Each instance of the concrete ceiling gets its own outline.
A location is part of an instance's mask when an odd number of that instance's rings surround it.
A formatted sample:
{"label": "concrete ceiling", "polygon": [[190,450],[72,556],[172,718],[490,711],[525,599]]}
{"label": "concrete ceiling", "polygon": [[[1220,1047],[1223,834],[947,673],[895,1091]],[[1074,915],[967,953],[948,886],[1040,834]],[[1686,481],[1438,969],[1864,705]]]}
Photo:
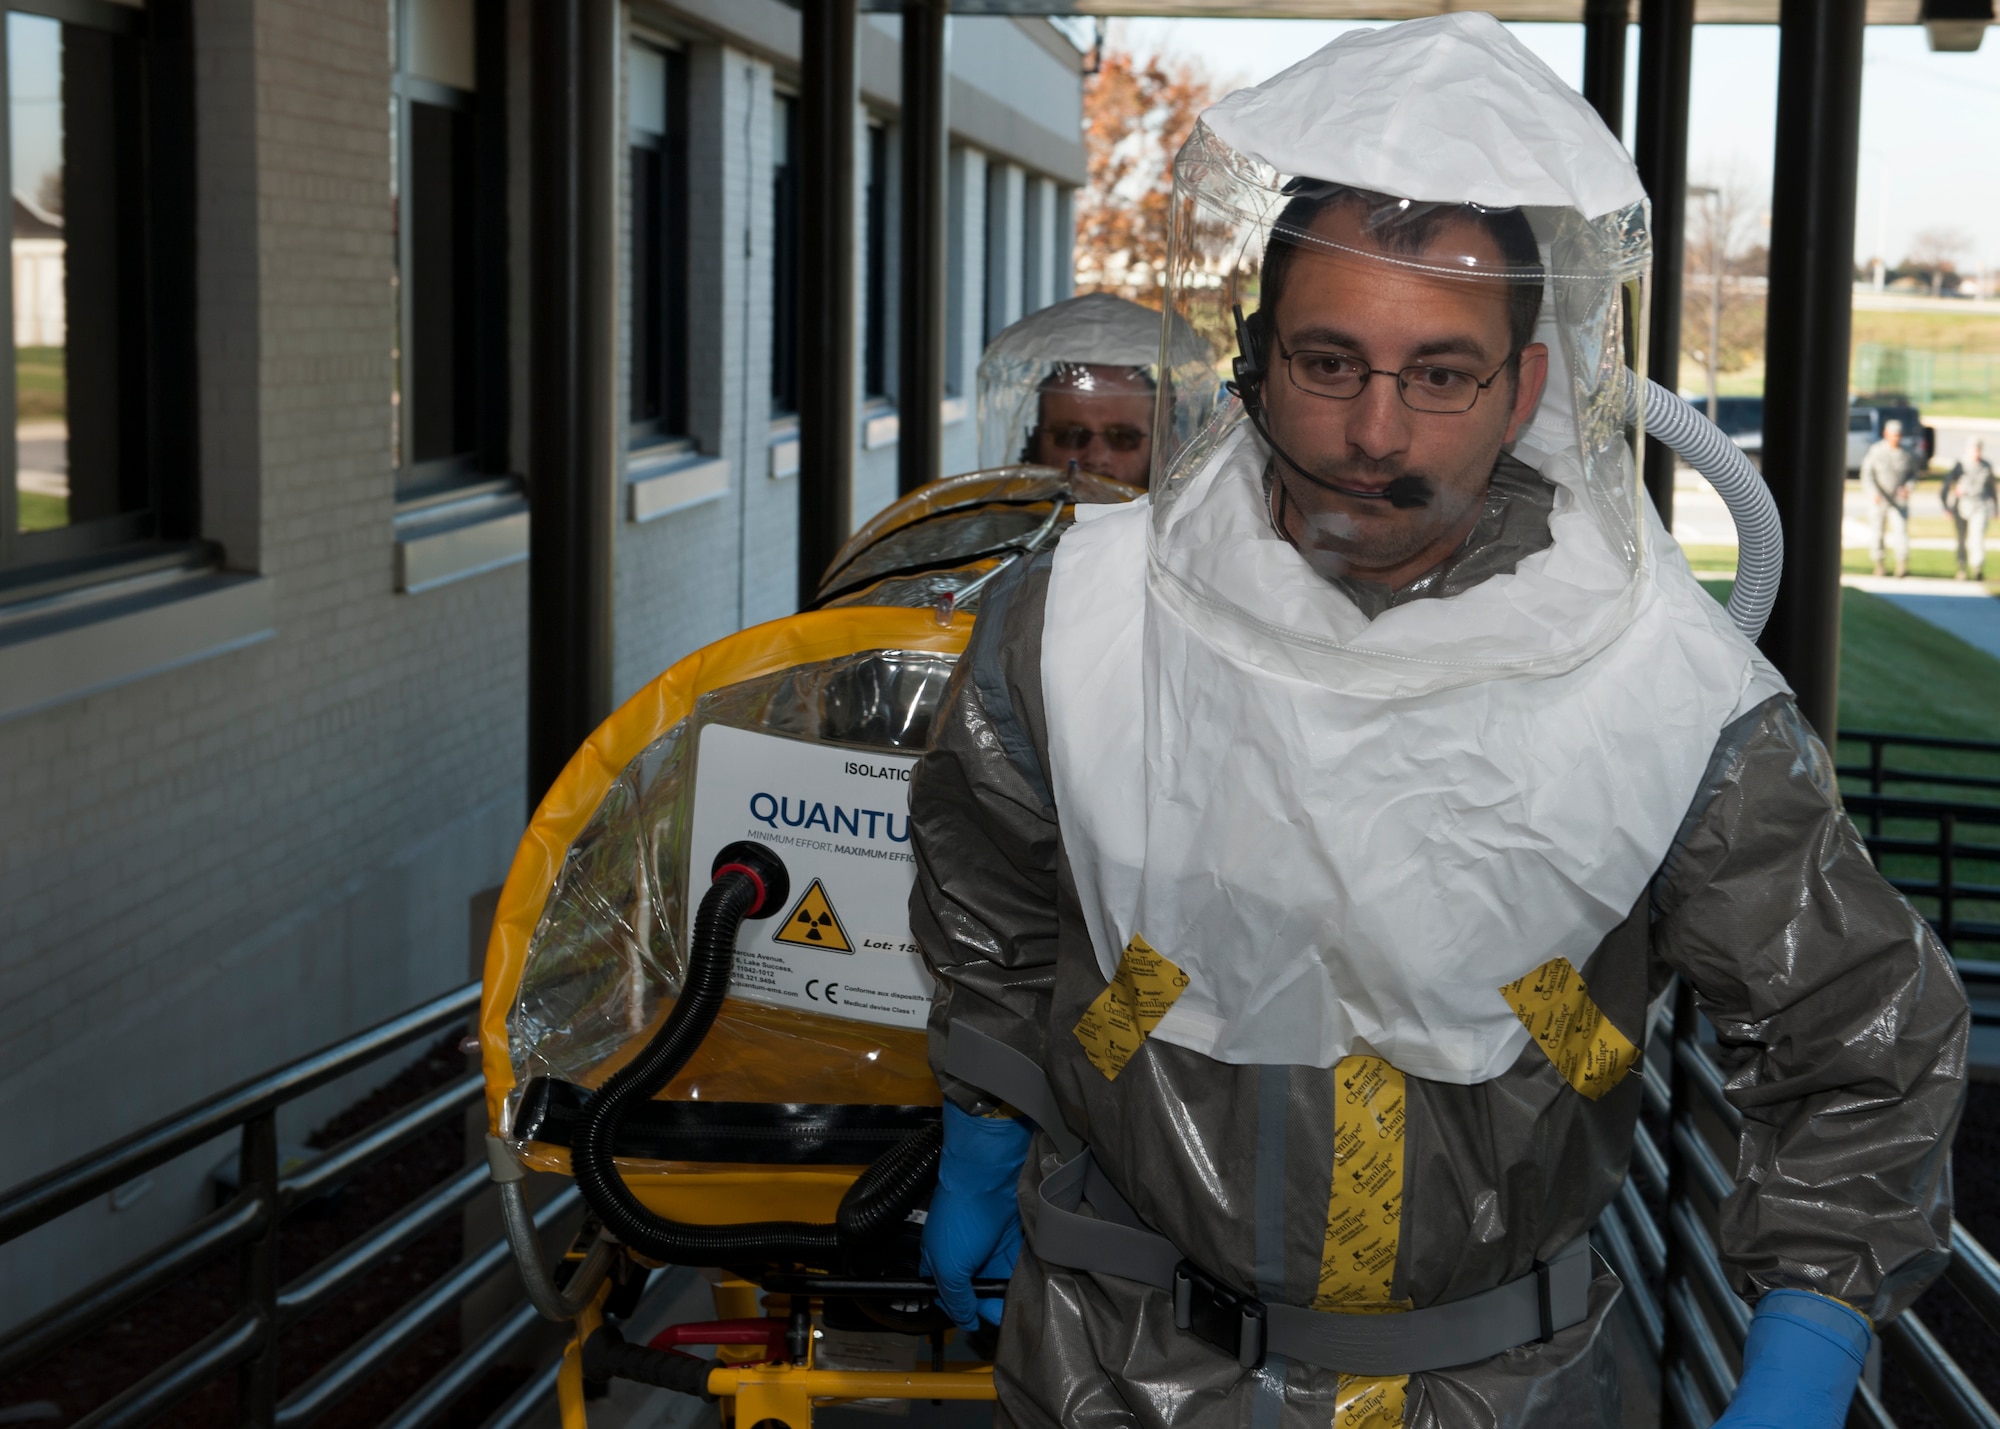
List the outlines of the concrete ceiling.
{"label": "concrete ceiling", "polygon": [[[1165,17],[1358,19],[1401,20],[1461,10],[1486,10],[1503,20],[1581,22],[1584,0],[1429,0],[952,0],[951,9],[957,14],[1075,14],[1096,16]],[[1696,0],[1696,23],[1777,23],[1779,0]],[[1870,24],[1916,24],[1920,0],[1867,0],[1867,19]],[[900,11],[899,0],[864,0],[864,9]],[[1638,20],[1638,0],[1632,0],[1631,20]]]}

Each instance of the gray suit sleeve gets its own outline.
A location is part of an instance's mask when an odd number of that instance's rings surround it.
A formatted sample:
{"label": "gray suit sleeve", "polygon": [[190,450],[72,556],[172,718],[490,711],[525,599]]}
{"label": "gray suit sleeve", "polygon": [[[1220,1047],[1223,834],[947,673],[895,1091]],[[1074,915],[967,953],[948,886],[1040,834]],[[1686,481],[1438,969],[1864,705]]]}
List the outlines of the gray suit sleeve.
{"label": "gray suit sleeve", "polygon": [[1733,1192],[1721,1210],[1719,1243],[1733,1281],[1748,1295],[1786,1286],[1835,1296],[1880,1321],[1907,1306],[1948,1262],[1951,1213],[1949,1151],[1962,1105],[1970,1013],[1953,964],[1920,915],[1877,872],[1856,829],[1842,812],[1831,759],[1788,696],[1762,703],[1724,731],[1695,802],[1655,884],[1653,941],[1663,961],[1689,978],[1718,1033],[1728,1098],[1744,1115]]}
{"label": "gray suit sleeve", "polygon": [[911,930],[937,984],[929,1021],[931,1060],[948,1097],[969,1111],[985,1112],[994,1105],[979,1090],[943,1074],[946,1031],[953,1020],[964,1021],[1041,1063],[1057,946],[1057,824],[1042,753],[1046,746],[1039,661],[1050,558],[1047,554],[1001,578],[985,592],[973,636],[944,699],[930,748],[914,770],[910,798],[917,877],[911,900]]}

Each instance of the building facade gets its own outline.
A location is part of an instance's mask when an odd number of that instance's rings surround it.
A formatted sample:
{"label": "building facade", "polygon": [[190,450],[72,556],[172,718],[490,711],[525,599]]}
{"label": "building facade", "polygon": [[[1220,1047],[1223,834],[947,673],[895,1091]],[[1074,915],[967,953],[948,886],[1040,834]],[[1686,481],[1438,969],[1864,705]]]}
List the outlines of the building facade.
{"label": "building facade", "polygon": [[[213,1091],[465,981],[483,943],[482,918],[525,821],[528,501],[531,0],[71,0],[6,15],[14,361],[0,379],[17,438],[0,456],[0,1120],[14,1154],[0,1181],[21,1181]],[[798,11],[774,0],[629,1],[619,8],[618,270],[603,300],[616,303],[623,454],[616,464],[614,695],[621,700],[693,648],[796,607],[798,384],[825,355],[797,351]],[[949,335],[943,471],[975,465],[973,373],[987,337],[1069,290],[1072,190],[1083,181],[1080,50],[1047,20],[959,17],[950,34]],[[899,21],[867,15],[860,33],[858,335],[856,524],[895,496]],[[33,1313],[203,1208],[221,1143],[0,1252],[0,1324]],[[293,1141],[354,1088],[331,1088],[299,1109]]]}

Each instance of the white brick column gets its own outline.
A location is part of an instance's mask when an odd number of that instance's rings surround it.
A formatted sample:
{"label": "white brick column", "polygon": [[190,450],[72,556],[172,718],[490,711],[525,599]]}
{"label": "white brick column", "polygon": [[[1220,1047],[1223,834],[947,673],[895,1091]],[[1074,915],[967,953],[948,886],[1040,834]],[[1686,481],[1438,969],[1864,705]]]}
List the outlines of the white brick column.
{"label": "white brick column", "polygon": [[1025,171],[1014,164],[989,165],[987,173],[986,254],[985,279],[987,299],[983,338],[986,342],[1023,315],[1023,275]]}
{"label": "white brick column", "polygon": [[982,353],[985,297],[987,156],[972,147],[954,147],[948,158],[946,302],[947,306],[946,373],[947,401],[963,404],[964,416],[945,425],[943,468],[948,475],[978,466],[976,391],[978,364]]}

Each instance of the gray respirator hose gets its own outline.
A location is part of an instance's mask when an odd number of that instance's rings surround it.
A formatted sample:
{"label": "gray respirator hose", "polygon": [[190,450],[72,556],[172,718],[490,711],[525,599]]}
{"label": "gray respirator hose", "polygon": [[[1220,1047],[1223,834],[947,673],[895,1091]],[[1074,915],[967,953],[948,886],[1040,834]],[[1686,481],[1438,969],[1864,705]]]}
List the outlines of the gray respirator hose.
{"label": "gray respirator hose", "polygon": [[[1735,625],[1753,642],[1761,635],[1776,600],[1783,563],[1783,534],[1775,503],[1762,477],[1739,447],[1706,417],[1665,387],[1649,379],[1644,382],[1644,430],[1673,450],[1711,484],[1727,505],[1737,531],[1739,550],[1737,574],[1727,609]],[[1637,420],[1638,384],[1627,382],[1626,422]]]}
{"label": "gray respirator hose", "polygon": [[616,1245],[601,1233],[564,1288],[559,1288],[544,1258],[538,1218],[527,1206],[523,1181],[526,1171],[503,1139],[489,1133],[485,1139],[491,1177],[499,1189],[505,1233],[530,1302],[544,1318],[559,1322],[574,1319],[589,1302],[608,1275],[618,1253]]}

